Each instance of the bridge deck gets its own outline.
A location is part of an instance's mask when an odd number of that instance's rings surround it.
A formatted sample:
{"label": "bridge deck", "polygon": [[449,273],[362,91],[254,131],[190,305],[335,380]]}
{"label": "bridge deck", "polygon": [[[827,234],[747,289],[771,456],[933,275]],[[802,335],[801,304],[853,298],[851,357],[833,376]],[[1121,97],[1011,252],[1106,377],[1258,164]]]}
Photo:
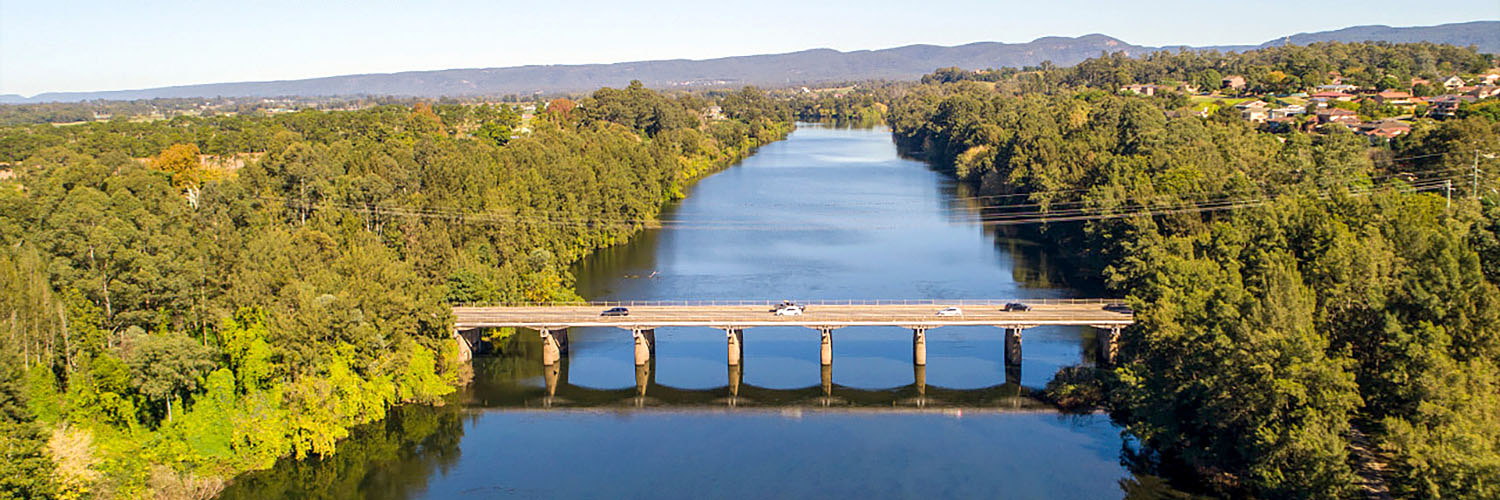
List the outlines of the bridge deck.
{"label": "bridge deck", "polygon": [[[514,327],[548,329],[575,327],[611,327],[643,329],[662,327],[684,327],[741,328],[761,326],[795,326],[834,328],[848,326],[892,326],[932,328],[951,325],[984,325],[1004,327],[1026,327],[1050,325],[1111,326],[1133,323],[1133,315],[1104,310],[1105,300],[1062,299],[1042,303],[1027,301],[1033,310],[1024,312],[1003,312],[1003,303],[965,301],[920,303],[811,304],[800,316],[777,316],[772,313],[770,303],[752,304],[626,305],[630,315],[619,317],[601,316],[601,312],[614,304],[540,306],[455,307],[456,327],[460,330],[489,327]],[[959,316],[937,316],[936,312],[949,305],[959,306],[964,313]]]}

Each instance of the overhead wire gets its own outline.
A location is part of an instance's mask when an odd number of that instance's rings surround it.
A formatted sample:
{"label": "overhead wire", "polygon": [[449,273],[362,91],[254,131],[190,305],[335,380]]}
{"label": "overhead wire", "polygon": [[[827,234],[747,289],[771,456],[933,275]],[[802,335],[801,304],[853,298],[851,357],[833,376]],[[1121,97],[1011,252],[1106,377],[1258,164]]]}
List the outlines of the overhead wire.
{"label": "overhead wire", "polygon": [[[735,221],[697,221],[638,219],[559,218],[544,216],[415,208],[373,204],[339,203],[325,200],[308,204],[307,208],[324,208],[378,215],[431,218],[472,222],[591,227],[614,225],[625,225],[652,228],[703,230],[711,229],[724,230],[828,230],[847,229],[849,226],[766,223],[751,223]],[[1263,205],[1275,197],[1240,197],[1195,201],[1178,199],[1175,203],[1156,205],[1139,204],[1110,207],[1078,207],[1055,210],[1036,209],[1001,213],[981,213],[949,220],[949,222],[989,225],[1010,225],[1082,221],[1143,216],[1152,216],[1229,210]],[[1343,192],[1352,195],[1362,195],[1382,191],[1428,191],[1451,185],[1457,177],[1419,179],[1408,184],[1351,186]],[[263,196],[264,200],[294,203],[302,200],[283,197]],[[1333,196],[1339,191],[1324,190],[1317,193],[1321,197]],[[899,227],[886,224],[864,226],[860,228],[878,228]],[[1403,174],[1360,178],[1366,180],[1395,177]]]}

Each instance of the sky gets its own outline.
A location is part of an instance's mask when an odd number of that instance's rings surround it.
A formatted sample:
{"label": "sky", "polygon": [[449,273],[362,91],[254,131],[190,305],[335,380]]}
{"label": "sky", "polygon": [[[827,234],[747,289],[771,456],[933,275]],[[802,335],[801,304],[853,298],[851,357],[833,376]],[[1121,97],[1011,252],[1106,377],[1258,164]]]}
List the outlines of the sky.
{"label": "sky", "polygon": [[263,0],[254,2],[198,1],[0,0],[0,94],[134,89],[186,84],[293,79],[347,74],[546,64],[575,64],[682,58],[693,59],[785,52],[824,47],[845,50],[877,49],[918,43],[952,45],[979,41],[1024,42],[1043,36],[1075,36],[1100,32],[1133,44],[1150,46],[1256,44],[1285,35],[1371,24],[1411,26],[1500,19],[1500,0],[1447,0],[1438,4],[1406,0],[1349,2],[1271,0],[1258,2],[1158,0],[1152,2],[1031,0],[1023,2],[965,0],[867,1],[761,0],[750,2],[680,1],[493,1],[471,0],[387,1]]}

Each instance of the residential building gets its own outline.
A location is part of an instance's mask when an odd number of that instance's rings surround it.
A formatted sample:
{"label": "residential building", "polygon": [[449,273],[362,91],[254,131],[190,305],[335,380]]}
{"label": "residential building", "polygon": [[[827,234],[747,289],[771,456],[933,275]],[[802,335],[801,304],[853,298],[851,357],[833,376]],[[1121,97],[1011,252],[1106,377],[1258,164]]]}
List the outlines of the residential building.
{"label": "residential building", "polygon": [[1359,90],[1358,86],[1346,84],[1331,84],[1327,85],[1321,85],[1316,87],[1316,90],[1321,91],[1328,91],[1352,93]]}
{"label": "residential building", "polygon": [[1133,84],[1124,86],[1119,89],[1120,92],[1131,92],[1137,94],[1149,96],[1153,96],[1157,89],[1157,85],[1141,84]]}
{"label": "residential building", "polygon": [[1447,78],[1442,81],[1442,85],[1446,88],[1451,90],[1456,89],[1465,85],[1466,83],[1463,79],[1458,76],[1454,75]]}
{"label": "residential building", "polygon": [[1320,91],[1309,96],[1314,99],[1322,99],[1342,101],[1349,101],[1353,100],[1355,96],[1341,91]]}
{"label": "residential building", "polygon": [[1318,124],[1340,123],[1348,125],[1357,124],[1360,120],[1355,112],[1349,110],[1337,108],[1327,108],[1316,112],[1316,116]]}
{"label": "residential building", "polygon": [[1407,92],[1395,91],[1388,90],[1380,92],[1374,95],[1374,100],[1380,104],[1397,105],[1403,105],[1410,104],[1411,94]]}
{"label": "residential building", "polygon": [[1291,117],[1297,115],[1301,115],[1306,113],[1306,107],[1299,105],[1291,105],[1286,107],[1271,109],[1270,112],[1270,118],[1273,120]]}
{"label": "residential building", "polygon": [[1477,99],[1482,99],[1495,96],[1500,95],[1500,86],[1490,85],[1483,85],[1477,86],[1463,93],[1463,95],[1471,96]]}
{"label": "residential building", "polygon": [[1464,95],[1454,95],[1450,94],[1436,97],[1429,99],[1430,106],[1428,109],[1428,115],[1432,117],[1441,119],[1455,116],[1461,104],[1468,102],[1473,102],[1478,99],[1474,96]]}
{"label": "residential building", "polygon": [[1409,123],[1396,120],[1380,120],[1380,121],[1360,123],[1356,128],[1356,132],[1374,139],[1383,139],[1387,140],[1405,134],[1410,133],[1411,127]]}

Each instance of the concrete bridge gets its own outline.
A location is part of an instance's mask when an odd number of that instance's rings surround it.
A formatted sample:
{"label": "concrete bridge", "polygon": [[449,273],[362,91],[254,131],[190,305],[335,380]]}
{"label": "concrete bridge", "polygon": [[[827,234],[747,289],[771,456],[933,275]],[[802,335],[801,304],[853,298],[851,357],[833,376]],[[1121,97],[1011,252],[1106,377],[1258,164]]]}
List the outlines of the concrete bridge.
{"label": "concrete bridge", "polygon": [[[507,327],[538,330],[543,342],[543,364],[551,367],[568,353],[567,329],[575,327],[612,327],[630,331],[635,345],[635,365],[646,366],[655,354],[655,329],[662,327],[706,327],[726,332],[728,366],[740,366],[743,356],[744,331],[748,328],[770,326],[801,326],[817,331],[821,339],[821,365],[831,366],[833,331],[852,326],[895,326],[912,331],[914,365],[926,366],[926,331],[944,326],[963,325],[995,326],[1005,332],[1005,364],[1019,366],[1022,353],[1022,332],[1037,326],[1089,326],[1100,329],[1099,351],[1101,363],[1113,363],[1121,328],[1134,322],[1133,314],[1106,310],[1106,305],[1122,301],[1118,299],[1025,299],[1017,300],[958,300],[828,301],[798,302],[806,308],[802,315],[779,316],[772,313],[773,301],[702,301],[696,302],[640,301],[494,306],[454,306],[456,336],[467,357],[478,340],[477,329]],[[625,316],[602,316],[604,310],[613,307],[627,307],[630,313]],[[1006,311],[1004,306],[1017,301],[1031,307],[1025,311]],[[947,307],[960,307],[961,315],[940,316],[937,312]]]}

